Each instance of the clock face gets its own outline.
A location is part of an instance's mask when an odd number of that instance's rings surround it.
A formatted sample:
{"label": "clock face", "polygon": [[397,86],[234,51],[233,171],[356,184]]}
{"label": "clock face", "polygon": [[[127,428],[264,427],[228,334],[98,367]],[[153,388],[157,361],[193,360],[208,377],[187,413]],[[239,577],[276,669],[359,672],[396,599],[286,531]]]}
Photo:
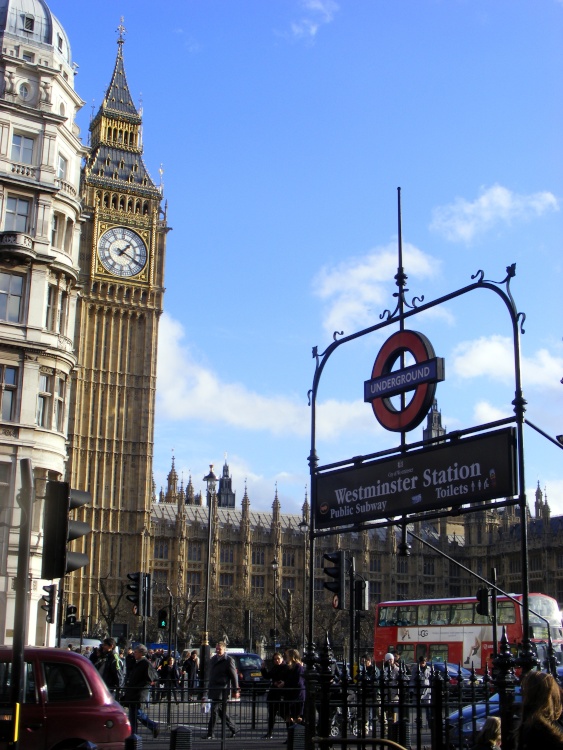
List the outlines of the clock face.
{"label": "clock face", "polygon": [[138,274],[145,267],[147,259],[147,250],[144,242],[136,232],[124,227],[114,227],[103,233],[98,242],[98,254],[101,262],[105,269],[115,275],[123,277],[132,277]]}

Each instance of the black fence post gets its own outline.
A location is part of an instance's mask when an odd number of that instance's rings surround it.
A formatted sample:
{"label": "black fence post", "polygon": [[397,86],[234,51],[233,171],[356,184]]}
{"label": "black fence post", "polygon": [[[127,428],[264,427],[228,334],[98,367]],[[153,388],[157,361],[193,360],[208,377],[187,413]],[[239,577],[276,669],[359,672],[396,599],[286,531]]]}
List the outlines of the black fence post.
{"label": "black fence post", "polygon": [[515,732],[513,707],[514,703],[514,688],[516,681],[514,672],[515,660],[511,653],[505,629],[503,626],[498,655],[493,660],[493,678],[499,694],[499,710],[501,721],[502,742],[503,750],[513,750],[515,746]]}

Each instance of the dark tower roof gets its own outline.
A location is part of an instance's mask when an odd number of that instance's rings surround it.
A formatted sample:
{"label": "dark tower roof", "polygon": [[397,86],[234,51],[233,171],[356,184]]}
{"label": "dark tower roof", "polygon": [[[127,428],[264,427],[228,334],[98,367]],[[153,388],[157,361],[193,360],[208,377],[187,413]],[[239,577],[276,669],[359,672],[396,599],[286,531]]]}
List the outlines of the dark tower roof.
{"label": "dark tower roof", "polygon": [[120,25],[120,36],[118,40],[118,51],[116,61],[112,78],[105,95],[104,100],[96,117],[103,111],[107,115],[114,113],[116,116],[130,118],[141,122],[141,117],[133,102],[128,85],[124,68],[123,51],[124,38],[123,37],[123,27]]}

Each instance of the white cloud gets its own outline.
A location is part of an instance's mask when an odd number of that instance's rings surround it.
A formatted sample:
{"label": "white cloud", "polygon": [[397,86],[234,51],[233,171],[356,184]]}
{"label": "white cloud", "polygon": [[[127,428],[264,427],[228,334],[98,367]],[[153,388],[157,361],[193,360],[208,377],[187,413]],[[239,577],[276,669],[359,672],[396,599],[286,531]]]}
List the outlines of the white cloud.
{"label": "white cloud", "polygon": [[430,228],[440,233],[451,241],[462,241],[468,243],[476,236],[483,233],[500,224],[510,225],[514,222],[527,221],[540,216],[549,211],[555,211],[559,209],[557,200],[553,194],[547,191],[524,195],[519,195],[500,185],[496,184],[487,188],[481,188],[480,196],[471,202],[463,198],[457,198],[452,204],[434,209]]}
{"label": "white cloud", "polygon": [[[310,409],[305,399],[301,401],[286,395],[264,396],[248,389],[244,384],[222,382],[219,376],[201,362],[197,362],[183,342],[184,330],[180,323],[164,313],[161,319],[159,332],[158,385],[157,393],[159,418],[167,421],[194,420],[210,423],[220,423],[250,431],[260,431],[279,436],[293,436],[305,439],[310,433]],[[353,430],[356,434],[366,429],[373,431],[373,418],[370,411],[363,402],[340,402],[335,400],[317,404],[317,427],[319,438],[332,440],[344,432]]]}
{"label": "white cloud", "polygon": [[502,410],[492,405],[486,401],[479,401],[474,408],[474,424],[484,424],[506,418],[514,415],[513,411],[510,411],[510,409]]}
{"label": "white cloud", "polygon": [[[346,335],[379,322],[379,314],[387,307],[395,304],[395,300],[390,293],[390,283],[397,271],[397,253],[396,244],[391,243],[387,246],[375,249],[365,256],[354,258],[331,267],[324,267],[313,280],[313,293],[326,303],[323,326],[330,336],[335,331],[343,331]],[[407,243],[403,245],[403,262],[409,276],[429,277],[438,274],[440,266],[438,261],[425,254],[414,246]]]}
{"label": "white cloud", "polygon": [[338,4],[333,0],[302,0],[301,6],[303,9],[304,14],[299,20],[295,21],[291,24],[291,31],[294,38],[313,40],[316,36],[321,25],[331,23],[335,14],[339,8]]}
{"label": "white cloud", "polygon": [[[476,340],[462,342],[454,348],[452,359],[453,363],[453,370],[460,378],[472,378],[483,376],[505,383],[514,382],[514,358],[511,338],[495,335],[488,337],[482,337]],[[528,387],[561,389],[560,381],[563,370],[563,358],[554,356],[547,349],[540,349],[531,357],[522,357],[521,362],[522,382],[524,390]]]}

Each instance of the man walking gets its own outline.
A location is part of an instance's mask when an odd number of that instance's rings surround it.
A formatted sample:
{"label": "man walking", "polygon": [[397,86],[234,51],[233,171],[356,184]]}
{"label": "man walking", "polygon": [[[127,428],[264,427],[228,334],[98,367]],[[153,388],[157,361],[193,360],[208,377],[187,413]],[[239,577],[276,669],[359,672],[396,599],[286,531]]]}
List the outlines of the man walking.
{"label": "man walking", "polygon": [[140,706],[147,703],[151,684],[154,680],[154,669],[146,657],[147,653],[147,647],[141,644],[134,649],[135,663],[127,674],[123,704],[129,706],[129,717],[133,734],[137,733],[137,720],[147,727],[156,739],[160,730],[159,724],[150,719]]}
{"label": "man walking", "polygon": [[100,674],[107,686],[114,696],[118,695],[119,688],[123,686],[123,666],[120,660],[118,652],[116,650],[116,641],[112,638],[107,638],[101,643],[98,654],[98,658],[95,665]]}
{"label": "man walking", "polygon": [[223,696],[231,684],[236,698],[240,696],[236,667],[233,659],[226,654],[226,645],[223,641],[216,644],[215,654],[210,661],[209,668],[208,697],[211,701],[211,713],[209,721],[207,739],[212,739],[217,716],[226,724],[233,738],[236,734],[236,728],[226,709],[223,713]]}

